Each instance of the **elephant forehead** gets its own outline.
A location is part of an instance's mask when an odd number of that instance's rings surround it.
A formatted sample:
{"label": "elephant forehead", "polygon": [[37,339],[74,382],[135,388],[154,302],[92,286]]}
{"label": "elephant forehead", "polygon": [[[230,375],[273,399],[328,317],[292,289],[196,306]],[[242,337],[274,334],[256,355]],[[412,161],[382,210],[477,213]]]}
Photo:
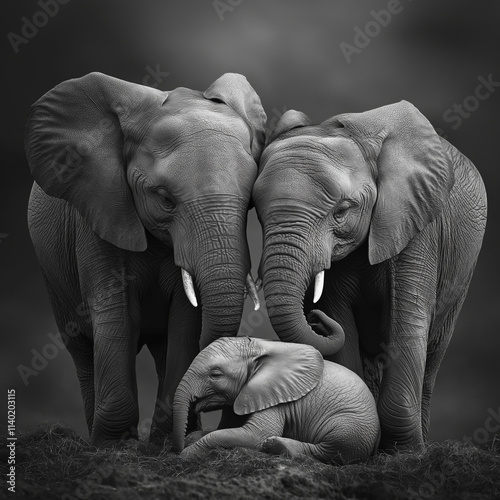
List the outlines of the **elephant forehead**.
{"label": "elephant forehead", "polygon": [[235,196],[242,200],[248,200],[257,174],[257,167],[252,157],[237,144],[227,142],[216,147],[207,140],[201,140],[179,147],[166,157],[159,157],[154,160],[153,176],[157,183],[168,186],[170,193],[179,201],[187,201],[209,195],[215,194]]}
{"label": "elephant forehead", "polygon": [[242,352],[247,352],[250,345],[250,338],[246,337],[221,337],[213,342],[209,347],[213,349],[217,352],[221,352],[228,355],[230,357],[234,355],[235,351]]}
{"label": "elephant forehead", "polygon": [[273,143],[270,151],[266,150],[261,171],[254,190],[256,198],[261,198],[264,203],[269,203],[270,199],[281,200],[291,199],[330,204],[344,197],[356,199],[361,185],[371,181],[371,172],[358,146],[351,139],[340,137],[297,136]]}
{"label": "elephant forehead", "polygon": [[225,366],[235,368],[237,364],[243,360],[248,358],[252,350],[251,345],[246,338],[240,337],[224,337],[214,341],[197,356],[203,359],[211,366]]}
{"label": "elephant forehead", "polygon": [[169,127],[185,133],[207,130],[206,131],[214,130],[219,131],[232,132],[233,134],[245,137],[250,142],[250,132],[248,127],[242,117],[229,106],[223,103],[214,101],[204,98],[201,92],[183,88],[178,88],[173,91],[169,92],[167,100],[163,104],[162,108],[164,112],[163,119],[158,122],[155,127],[157,131],[164,127]]}
{"label": "elephant forehead", "polygon": [[167,153],[170,149],[186,142],[199,141],[205,138],[215,142],[221,143],[235,139],[249,150],[250,143],[250,132],[244,121],[233,111],[228,108],[229,111],[209,109],[186,109],[174,114],[166,113],[151,125],[143,143],[152,150],[165,150]]}
{"label": "elephant forehead", "polygon": [[365,161],[361,151],[353,140],[345,137],[339,137],[308,135],[290,137],[273,143],[265,150],[262,160],[262,168],[280,168],[288,164],[297,165],[302,165],[305,170],[312,168],[315,172],[331,173],[331,168],[356,169],[360,163]]}

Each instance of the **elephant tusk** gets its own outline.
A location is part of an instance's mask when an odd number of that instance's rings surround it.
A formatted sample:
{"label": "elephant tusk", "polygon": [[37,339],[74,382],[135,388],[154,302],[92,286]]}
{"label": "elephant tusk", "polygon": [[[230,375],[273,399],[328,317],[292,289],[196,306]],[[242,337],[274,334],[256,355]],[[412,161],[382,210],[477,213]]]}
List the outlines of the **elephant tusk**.
{"label": "elephant tusk", "polygon": [[263,283],[263,281],[261,277],[257,277],[259,278],[255,281],[255,284],[257,292],[259,292],[261,290]]}
{"label": "elephant tusk", "polygon": [[195,307],[199,306],[197,301],[192,278],[190,274],[185,270],[181,269],[182,278],[184,290],[187,297],[190,303]]}
{"label": "elephant tusk", "polygon": [[260,302],[258,296],[258,291],[256,286],[250,273],[248,273],[246,279],[246,287],[251,298],[254,304],[254,310],[257,311],[260,307]]}
{"label": "elephant tusk", "polygon": [[315,278],[314,291],[313,303],[316,303],[321,297],[323,291],[324,283],[324,270],[317,274]]}

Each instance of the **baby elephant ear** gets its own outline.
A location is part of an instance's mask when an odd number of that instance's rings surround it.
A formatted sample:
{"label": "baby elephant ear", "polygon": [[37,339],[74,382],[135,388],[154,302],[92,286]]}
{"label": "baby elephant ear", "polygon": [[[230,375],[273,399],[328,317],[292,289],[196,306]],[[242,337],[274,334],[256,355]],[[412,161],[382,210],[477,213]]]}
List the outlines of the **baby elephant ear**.
{"label": "baby elephant ear", "polygon": [[441,140],[428,120],[410,102],[403,101],[389,105],[363,113],[339,115],[331,121],[341,123],[354,140],[366,146],[365,151],[375,151],[377,167],[377,200],[373,210],[369,238],[369,259],[372,264],[379,263],[396,255],[406,246],[413,237],[436,218],[448,201],[450,191],[454,183],[454,174],[451,162],[444,150]]}
{"label": "baby elephant ear", "polygon": [[250,374],[248,380],[241,390],[234,403],[235,414],[242,415],[253,413],[279,404],[298,400],[317,386],[323,373],[324,363],[322,356],[314,347],[302,344],[287,343],[279,341],[268,341],[260,339],[252,339],[255,349],[255,355],[250,362]]}
{"label": "baby elephant ear", "polygon": [[205,91],[203,95],[206,99],[215,100],[220,100],[229,106],[241,116],[250,128],[252,136],[251,151],[253,157],[257,163],[264,147],[265,135],[265,126],[267,118],[259,97],[255,91],[244,76],[236,73],[226,73],[219,78]]}
{"label": "baby elephant ear", "polygon": [[295,128],[297,128],[311,125],[312,123],[310,119],[307,115],[302,112],[294,110],[288,110],[281,116],[278,122],[266,140],[266,146],[275,140],[278,136]]}

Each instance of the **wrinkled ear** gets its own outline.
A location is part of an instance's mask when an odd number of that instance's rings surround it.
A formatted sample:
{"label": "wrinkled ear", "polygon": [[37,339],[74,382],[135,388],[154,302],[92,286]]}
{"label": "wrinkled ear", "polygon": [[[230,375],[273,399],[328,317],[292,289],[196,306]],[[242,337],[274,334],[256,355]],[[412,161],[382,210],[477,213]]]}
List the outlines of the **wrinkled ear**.
{"label": "wrinkled ear", "polygon": [[220,100],[229,106],[241,116],[250,128],[252,137],[251,150],[253,157],[257,163],[264,147],[265,135],[265,126],[267,118],[259,97],[255,91],[244,76],[236,73],[226,73],[216,80],[202,95],[207,99],[214,100]]}
{"label": "wrinkled ear", "polygon": [[81,78],[65,81],[44,95],[32,106],[26,127],[25,142],[26,152],[31,171],[36,181],[48,195],[63,199],[73,205],[92,228],[101,238],[121,248],[136,251],[145,250],[147,245],[145,231],[136,211],[131,192],[126,180],[124,150],[125,140],[136,141],[137,122],[155,108],[160,108],[166,93],[97,73],[91,73]]}
{"label": "wrinkled ear", "polygon": [[278,122],[271,132],[266,140],[266,146],[276,139],[278,136],[295,128],[297,128],[311,125],[312,123],[309,117],[303,113],[299,111],[293,110],[288,110],[281,116]]}
{"label": "wrinkled ear", "polygon": [[320,380],[323,372],[324,364],[321,354],[313,346],[275,341],[267,341],[260,339],[251,339],[257,352],[251,361],[251,373],[246,383],[241,390],[234,404],[235,414],[242,415],[248,414],[283,403],[298,400],[316,387]]}
{"label": "wrinkled ear", "polygon": [[449,198],[449,194],[454,182],[454,175],[451,163],[443,148],[439,137],[427,119],[410,102],[401,102],[358,114],[346,114],[335,117],[332,121],[340,123],[355,140],[369,145],[368,149],[375,150],[377,167],[377,184],[378,194],[376,204],[373,211],[369,237],[369,259],[373,265],[397,255],[417,233],[434,220],[441,211]]}

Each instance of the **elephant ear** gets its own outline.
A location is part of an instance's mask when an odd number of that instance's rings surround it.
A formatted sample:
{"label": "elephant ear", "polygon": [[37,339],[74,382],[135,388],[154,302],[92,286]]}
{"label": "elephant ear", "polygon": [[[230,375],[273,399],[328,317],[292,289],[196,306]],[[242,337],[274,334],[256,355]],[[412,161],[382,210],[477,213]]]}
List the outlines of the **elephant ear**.
{"label": "elephant ear", "polygon": [[350,136],[369,151],[375,150],[377,167],[377,184],[378,196],[372,215],[369,237],[369,258],[371,264],[379,263],[398,254],[416,234],[435,219],[448,201],[450,191],[454,183],[454,174],[451,162],[444,150],[440,139],[429,121],[410,102],[403,101],[362,113],[338,115],[331,122],[342,124]]}
{"label": "elephant ear", "polygon": [[269,135],[266,141],[266,146],[275,140],[279,136],[293,129],[297,128],[311,125],[312,123],[309,117],[305,114],[299,111],[293,110],[288,110],[281,116],[278,122]]}
{"label": "elephant ear", "polygon": [[324,364],[321,354],[313,346],[275,341],[267,341],[259,339],[251,339],[254,349],[254,354],[251,360],[251,373],[246,383],[241,390],[234,403],[234,412],[239,415],[244,415],[256,412],[279,404],[298,400],[317,386],[322,376]]}
{"label": "elephant ear", "polygon": [[255,161],[258,162],[264,145],[265,137],[265,126],[267,118],[259,97],[255,91],[244,76],[236,73],[226,73],[219,78],[214,82],[210,86],[203,94],[206,99],[222,101],[240,115],[248,125],[251,131],[251,152]]}
{"label": "elephant ear", "polygon": [[139,85],[127,82],[99,73],[91,73],[83,77],[63,82],[44,95],[32,106],[26,126],[25,145],[28,162],[34,179],[48,195],[63,199],[70,203],[101,238],[121,248],[134,251],[145,250],[147,245],[145,231],[136,211],[131,192],[126,180],[124,153],[125,141],[135,144],[140,141],[136,131],[141,129],[137,122],[147,123],[148,116],[159,109],[166,97],[166,93]]}

